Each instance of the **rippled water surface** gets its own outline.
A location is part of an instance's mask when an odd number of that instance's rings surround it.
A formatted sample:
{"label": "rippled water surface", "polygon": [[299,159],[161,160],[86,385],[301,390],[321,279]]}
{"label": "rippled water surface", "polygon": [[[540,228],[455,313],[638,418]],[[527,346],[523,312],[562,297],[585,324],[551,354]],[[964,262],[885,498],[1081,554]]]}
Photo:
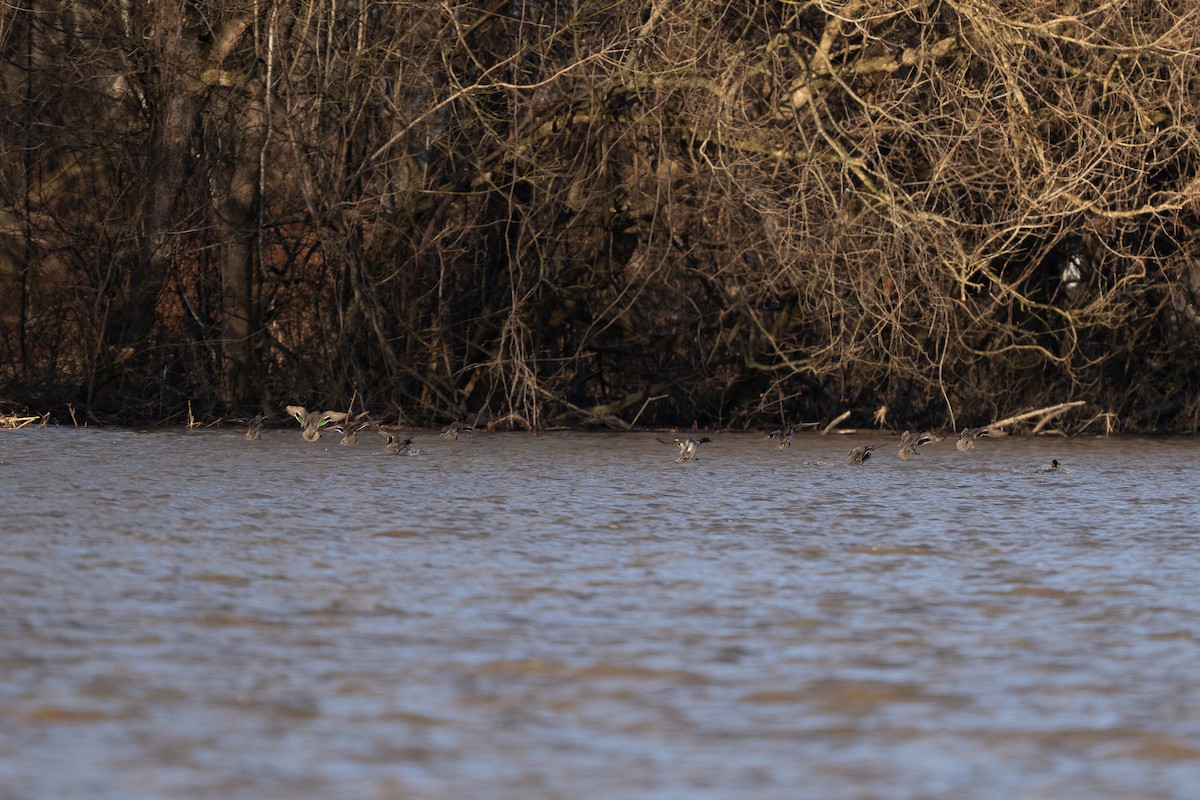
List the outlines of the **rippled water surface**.
{"label": "rippled water surface", "polygon": [[[237,431],[161,432],[49,429],[0,432],[0,798],[832,798],[1194,798],[1200,782],[1200,442],[1184,439],[1002,439],[961,454],[947,440],[902,463],[889,437],[799,437],[788,451],[752,435],[716,435],[694,464],[674,464],[675,448],[644,434],[463,435],[457,442],[419,433],[415,458],[387,456],[379,439],[347,448],[276,429],[249,443]],[[862,468],[842,463],[849,447],[878,441],[886,445]],[[1066,471],[1040,474],[1053,457]]]}

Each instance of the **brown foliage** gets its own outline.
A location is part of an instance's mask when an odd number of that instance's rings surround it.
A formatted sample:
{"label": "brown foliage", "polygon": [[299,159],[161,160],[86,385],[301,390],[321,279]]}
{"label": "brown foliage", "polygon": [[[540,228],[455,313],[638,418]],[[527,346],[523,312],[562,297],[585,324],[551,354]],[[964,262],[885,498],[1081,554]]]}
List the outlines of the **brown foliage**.
{"label": "brown foliage", "polygon": [[98,5],[7,7],[0,12],[5,160],[0,166],[0,377],[25,404],[73,402],[102,417],[167,418],[192,405],[210,412],[304,401],[325,407],[365,396],[368,407],[422,421],[472,414],[511,425],[654,423],[741,426],[855,411],[863,424],[883,404],[894,424],[959,426],[1078,398],[1131,429],[1195,429],[1200,420],[1200,271],[1196,257],[1200,11],[1188,3],[911,2],[593,4],[585,2],[249,4],[175,1],[121,17]]}

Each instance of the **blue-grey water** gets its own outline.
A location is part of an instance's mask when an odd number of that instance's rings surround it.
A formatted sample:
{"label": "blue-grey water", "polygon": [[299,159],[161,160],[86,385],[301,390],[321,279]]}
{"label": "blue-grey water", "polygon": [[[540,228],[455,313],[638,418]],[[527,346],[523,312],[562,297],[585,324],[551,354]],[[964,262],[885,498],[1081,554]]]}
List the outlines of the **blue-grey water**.
{"label": "blue-grey water", "polygon": [[[310,445],[293,429],[269,430],[255,443],[233,430],[170,432],[51,428],[0,432],[0,800],[186,798],[877,798],[1193,798],[1200,790],[1200,444],[1192,439],[985,439],[969,454],[941,441],[903,463],[889,435],[799,436],[787,451],[758,436],[716,434],[694,463],[674,464],[676,449],[647,434],[466,434],[453,441],[418,431],[415,457],[388,456],[376,436],[342,448],[329,435]],[[861,468],[843,462],[851,446],[877,442],[884,446]],[[1063,471],[1040,473],[1056,457]]]}

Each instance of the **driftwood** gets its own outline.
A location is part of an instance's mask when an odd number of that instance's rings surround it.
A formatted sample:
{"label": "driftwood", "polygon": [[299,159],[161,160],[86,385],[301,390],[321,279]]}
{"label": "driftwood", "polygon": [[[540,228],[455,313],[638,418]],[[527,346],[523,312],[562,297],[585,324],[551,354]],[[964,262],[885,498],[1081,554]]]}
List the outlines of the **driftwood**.
{"label": "driftwood", "polygon": [[1087,401],[1077,400],[1063,403],[1011,416],[991,423],[986,428],[1002,428],[1028,419],[1039,418],[1031,433],[1037,434],[1053,419],[1071,409],[1085,405]]}
{"label": "driftwood", "polygon": [[652,402],[669,397],[669,394],[661,394],[650,397],[647,397],[637,413],[629,424],[629,428],[633,428],[637,423],[642,414],[648,405]]}
{"label": "driftwood", "polygon": [[34,416],[12,415],[0,415],[0,428],[7,429],[16,429],[24,427],[39,420],[43,421],[41,427],[45,427],[47,415]]}
{"label": "driftwood", "polygon": [[1106,437],[1112,434],[1116,429],[1114,422],[1117,416],[1113,413],[1108,411],[1098,413],[1091,418],[1080,427],[1080,431],[1088,429],[1094,423],[1098,421],[1103,421],[1104,425],[1104,436]]}
{"label": "driftwood", "polygon": [[[601,424],[611,429],[627,431],[633,429],[648,406],[657,401],[670,397],[668,393],[652,394],[656,391],[660,392],[668,386],[664,383],[648,387],[642,390],[629,393],[621,400],[588,408],[580,407],[554,395],[538,386],[539,393],[549,401],[558,403],[568,410],[554,419],[558,424],[574,419],[589,424]],[[640,407],[631,422],[627,422],[618,415],[628,411],[639,403]]]}
{"label": "driftwood", "polygon": [[849,417],[851,413],[850,411],[846,411],[833,420],[820,431],[820,435],[825,435],[831,432],[838,425],[848,417]]}

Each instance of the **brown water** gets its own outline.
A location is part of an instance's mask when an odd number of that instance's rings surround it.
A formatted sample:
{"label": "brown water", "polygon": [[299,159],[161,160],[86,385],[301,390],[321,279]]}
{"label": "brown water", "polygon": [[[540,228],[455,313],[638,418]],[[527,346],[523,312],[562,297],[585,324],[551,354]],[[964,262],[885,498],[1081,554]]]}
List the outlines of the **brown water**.
{"label": "brown water", "polygon": [[[1200,446],[1196,440],[985,440],[968,455],[943,442],[902,463],[887,437],[804,437],[782,453],[759,436],[717,435],[693,464],[674,464],[675,449],[642,434],[465,435],[456,442],[418,434],[416,458],[386,456],[376,440],[348,448],[277,429],[250,443],[234,431],[177,433],[50,429],[0,433],[0,798],[753,798],[1190,798],[1200,796]],[[863,468],[841,462],[848,448],[877,440],[889,444]],[[1067,471],[1038,474],[1055,457]]]}

